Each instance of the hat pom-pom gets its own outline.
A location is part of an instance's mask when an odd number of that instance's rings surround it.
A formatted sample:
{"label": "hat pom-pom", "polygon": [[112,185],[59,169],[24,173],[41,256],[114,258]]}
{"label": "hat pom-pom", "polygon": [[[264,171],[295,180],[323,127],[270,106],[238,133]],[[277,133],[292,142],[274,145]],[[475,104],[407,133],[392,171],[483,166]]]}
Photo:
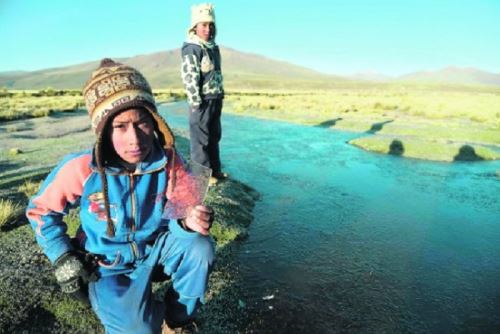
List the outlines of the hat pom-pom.
{"label": "hat pom-pom", "polygon": [[100,67],[109,67],[117,65],[112,59],[108,58],[105,58],[101,60]]}

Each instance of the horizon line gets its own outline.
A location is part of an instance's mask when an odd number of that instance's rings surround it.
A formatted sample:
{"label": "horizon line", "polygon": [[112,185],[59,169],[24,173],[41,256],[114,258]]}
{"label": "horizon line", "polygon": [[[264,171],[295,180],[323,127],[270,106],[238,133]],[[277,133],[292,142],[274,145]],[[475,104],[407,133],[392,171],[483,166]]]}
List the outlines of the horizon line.
{"label": "horizon line", "polygon": [[[286,60],[275,58],[249,51],[241,51],[232,47],[222,45],[218,45],[224,49],[230,49],[240,53],[249,54],[279,62],[287,63],[287,64],[299,67],[325,75],[339,76],[348,78],[350,77],[362,75],[375,75],[387,77],[389,79],[394,79],[411,74],[422,73],[433,73],[449,69],[470,70],[480,71],[489,74],[500,75],[500,71],[494,71],[475,66],[467,65],[448,64],[435,69],[417,69],[397,74],[388,74],[385,72],[369,69],[361,69],[350,72],[343,72],[343,74],[336,72],[320,70],[304,65],[291,62]],[[96,60],[89,60],[63,65],[55,66],[51,66],[26,70],[24,69],[0,70],[0,75],[3,75],[17,73],[30,73],[34,72],[59,69],[73,66],[77,66],[89,63],[98,62],[103,58],[122,59],[127,59],[143,56],[148,56],[157,53],[171,52],[172,51],[180,50],[180,47],[171,49],[154,51],[147,53],[141,53],[130,56],[108,56],[100,58]]]}

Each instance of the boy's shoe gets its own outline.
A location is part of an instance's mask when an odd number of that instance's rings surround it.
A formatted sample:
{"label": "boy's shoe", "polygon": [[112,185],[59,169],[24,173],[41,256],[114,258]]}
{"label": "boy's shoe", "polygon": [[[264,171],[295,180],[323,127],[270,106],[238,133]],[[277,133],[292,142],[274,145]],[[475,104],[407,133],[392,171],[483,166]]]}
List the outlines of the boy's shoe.
{"label": "boy's shoe", "polygon": [[198,329],[195,323],[193,322],[187,324],[181,327],[171,328],[164,322],[162,328],[162,334],[194,334],[198,333]]}
{"label": "boy's shoe", "polygon": [[217,172],[213,173],[209,180],[208,186],[213,186],[215,185],[220,181],[224,180],[228,178],[228,174],[226,173],[221,172]]}
{"label": "boy's shoe", "polygon": [[212,175],[212,177],[217,178],[215,179],[222,180],[228,178],[229,175],[227,173],[219,172],[214,172]]}
{"label": "boy's shoe", "polygon": [[208,182],[208,186],[210,186],[208,187],[216,185],[218,183],[219,179],[215,178],[216,177],[211,176]]}

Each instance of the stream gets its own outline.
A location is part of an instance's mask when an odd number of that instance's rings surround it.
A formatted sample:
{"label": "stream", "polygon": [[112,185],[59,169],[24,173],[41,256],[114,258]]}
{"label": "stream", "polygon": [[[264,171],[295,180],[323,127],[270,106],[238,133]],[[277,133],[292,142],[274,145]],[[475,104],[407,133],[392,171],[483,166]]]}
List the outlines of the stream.
{"label": "stream", "polygon": [[[224,114],[222,124],[221,158],[224,170],[234,178],[254,188],[263,196],[254,209],[255,218],[249,229],[249,238],[242,243],[238,257],[245,292],[241,300],[248,314],[241,332],[273,333],[500,333],[500,161],[440,163],[403,158],[366,152],[345,143],[360,134]],[[184,102],[160,106],[160,111],[173,128],[187,129],[187,106]]]}

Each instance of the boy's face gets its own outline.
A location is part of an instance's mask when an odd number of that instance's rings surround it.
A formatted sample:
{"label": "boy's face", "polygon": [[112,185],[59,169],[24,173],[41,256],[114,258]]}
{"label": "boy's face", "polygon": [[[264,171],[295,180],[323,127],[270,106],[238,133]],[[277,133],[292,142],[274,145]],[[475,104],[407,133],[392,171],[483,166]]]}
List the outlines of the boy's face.
{"label": "boy's face", "polygon": [[201,22],[196,25],[195,30],[196,35],[198,36],[205,41],[209,40],[215,28],[213,22]]}
{"label": "boy's face", "polygon": [[111,139],[113,147],[118,156],[127,163],[134,164],[138,163],[144,160],[152,148],[154,137],[154,123],[149,113],[141,109],[132,108],[124,111],[115,116],[111,123]]}

